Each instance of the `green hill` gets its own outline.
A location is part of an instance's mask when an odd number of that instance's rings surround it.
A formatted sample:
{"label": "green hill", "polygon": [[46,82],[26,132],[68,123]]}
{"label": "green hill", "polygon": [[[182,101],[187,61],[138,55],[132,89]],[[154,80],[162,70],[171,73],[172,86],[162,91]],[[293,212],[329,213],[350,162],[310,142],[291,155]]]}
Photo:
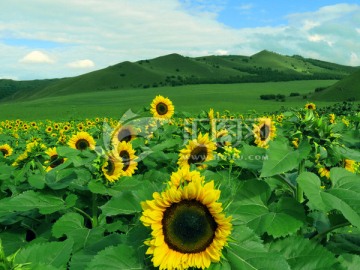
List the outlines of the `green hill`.
{"label": "green hill", "polygon": [[314,94],[313,97],[314,100],[335,101],[360,101],[360,70],[359,70],[348,76],[329,87],[320,92]]}
{"label": "green hill", "polygon": [[106,68],[74,77],[49,80],[23,81],[0,80],[0,99],[7,100],[27,100],[45,97],[71,95],[79,93],[96,92],[111,90],[187,85],[200,84],[223,84],[249,82],[285,81],[302,80],[331,79],[341,79],[354,72],[357,68],[311,59],[307,59],[300,56],[286,56],[265,50],[251,56],[228,55],[224,56],[208,56],[192,58],[174,54],[167,55],[148,60],[133,62],[126,61]]}

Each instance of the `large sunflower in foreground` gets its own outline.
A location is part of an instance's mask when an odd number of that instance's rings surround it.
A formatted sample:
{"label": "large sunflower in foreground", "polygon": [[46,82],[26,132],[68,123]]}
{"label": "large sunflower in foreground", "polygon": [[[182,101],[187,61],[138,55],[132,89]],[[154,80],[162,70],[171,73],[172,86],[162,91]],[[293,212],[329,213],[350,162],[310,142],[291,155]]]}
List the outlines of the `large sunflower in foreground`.
{"label": "large sunflower in foreground", "polygon": [[253,131],[255,138],[255,144],[263,148],[267,148],[268,146],[269,141],[273,140],[276,135],[276,128],[274,123],[270,118],[264,117],[260,118],[257,125],[254,125]]}
{"label": "large sunflower in foreground", "polygon": [[54,147],[46,150],[45,153],[49,156],[49,160],[45,162],[45,166],[46,164],[47,166],[46,170],[47,172],[60,165],[64,163],[66,159],[66,158],[59,157],[56,147]]}
{"label": "large sunflower in foreground", "polygon": [[122,171],[122,175],[125,176],[132,176],[137,168],[137,161],[136,163],[137,156],[135,155],[135,151],[132,147],[132,144],[124,141],[120,143],[119,143],[117,147],[117,152],[120,158],[120,162],[121,162],[123,166]]}
{"label": "large sunflower in foreground", "polygon": [[160,95],[159,95],[155,97],[150,106],[150,111],[155,118],[158,118],[167,119],[171,118],[174,113],[174,107],[170,99],[164,97]]}
{"label": "large sunflower in foreground", "polygon": [[2,144],[4,145],[0,145],[0,152],[4,155],[2,156],[7,157],[11,155],[12,155],[13,151],[13,150],[10,145],[6,144]]}
{"label": "large sunflower in foreground", "polygon": [[218,202],[220,195],[220,190],[214,189],[214,181],[204,184],[200,177],[196,177],[186,185],[178,188],[171,186],[160,194],[156,192],[153,195],[154,200],[148,200],[141,203],[143,211],[142,215],[140,219],[145,226],[149,226],[152,230],[150,239],[146,240],[144,243],[149,246],[146,253],[152,255],[152,261],[154,266],[163,269],[173,270],[178,269],[186,269],[193,267],[204,269],[209,267],[212,262],[219,262],[222,254],[222,249],[226,244],[232,228],[231,217],[226,217],[223,211],[222,204]]}
{"label": "large sunflower in foreground", "polygon": [[123,171],[122,172],[123,167],[123,163],[116,157],[111,153],[110,153],[106,155],[106,159],[101,169],[106,179],[110,182],[114,182],[118,180],[121,176]]}
{"label": "large sunflower in foreground", "polygon": [[72,148],[80,150],[85,150],[89,148],[89,149],[94,150],[95,148],[96,143],[93,137],[87,132],[78,132],[71,137],[68,143],[68,145]]}
{"label": "large sunflower in foreground", "polygon": [[180,150],[179,159],[177,163],[181,166],[188,167],[192,164],[199,165],[197,166],[204,169],[205,165],[201,163],[211,160],[214,158],[213,151],[216,150],[216,143],[212,142],[209,138],[208,132],[204,136],[200,133],[197,138],[192,140],[188,144],[184,149]]}

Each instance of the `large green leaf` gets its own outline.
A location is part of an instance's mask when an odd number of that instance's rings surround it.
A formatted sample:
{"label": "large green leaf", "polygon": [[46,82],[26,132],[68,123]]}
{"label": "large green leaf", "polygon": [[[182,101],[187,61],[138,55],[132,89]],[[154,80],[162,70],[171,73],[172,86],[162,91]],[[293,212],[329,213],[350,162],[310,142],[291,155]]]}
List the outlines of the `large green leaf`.
{"label": "large green leaf", "polygon": [[40,264],[50,265],[59,269],[66,269],[66,266],[70,258],[70,255],[72,251],[73,241],[71,240],[67,240],[63,242],[51,242],[47,243],[35,244],[29,246],[19,251],[15,258],[15,263],[18,264],[27,263],[31,263],[31,266],[42,265]]}
{"label": "large green leaf", "polygon": [[26,191],[16,196],[9,199],[5,199],[1,201],[0,214],[9,213],[17,211],[21,212],[36,209],[38,209],[41,214],[50,214],[55,212],[66,208],[65,201],[61,197],[49,194],[34,191],[30,190],[31,191]]}
{"label": "large green leaf", "polygon": [[269,187],[265,182],[255,180],[251,181],[246,181],[236,195],[237,200],[230,205],[228,209],[229,214],[233,215],[235,224],[245,224],[256,232],[260,234],[267,232],[270,235],[277,237],[285,236],[296,232],[305,222],[305,216],[303,206],[292,198],[288,197],[284,197],[277,201],[269,204],[271,192]]}
{"label": "large green leaf", "polygon": [[112,247],[107,248],[99,253],[95,256],[93,258],[86,269],[87,270],[96,270],[100,269],[115,270],[121,269],[122,270],[143,270],[144,266],[142,262],[136,254],[136,251],[130,247],[126,245],[120,244],[120,245]]}
{"label": "large green leaf", "polygon": [[248,228],[244,226],[236,226],[231,234],[231,238],[236,240],[230,242],[224,254],[228,261],[231,266],[231,269],[237,270],[241,270],[268,269],[285,270],[290,269],[285,259],[282,255],[277,252],[269,252],[263,245],[261,241],[255,233]]}
{"label": "large green leaf", "polygon": [[300,175],[297,180],[302,189],[309,200],[308,204],[313,210],[328,211],[335,209],[340,211],[349,222],[358,227],[360,227],[360,198],[359,194],[360,190],[360,177],[355,175],[351,176],[344,172],[345,177],[341,177],[340,171],[336,171],[336,176],[333,187],[325,191],[321,190],[320,185],[320,180],[314,173],[305,172]]}
{"label": "large green leaf", "polygon": [[103,236],[104,230],[103,228],[99,227],[92,229],[86,228],[84,225],[84,218],[80,214],[76,213],[67,213],[59,218],[55,223],[52,228],[52,233],[54,237],[59,238],[65,235],[69,238],[74,240],[74,251],[77,251],[95,243]]}
{"label": "large green leaf", "polygon": [[104,215],[109,216],[111,216],[123,214],[132,214],[141,212],[141,207],[139,198],[134,192],[126,191],[115,197],[112,197],[107,203],[100,207]]}
{"label": "large green leaf", "polygon": [[242,148],[241,151],[241,158],[239,159],[235,159],[234,161],[236,165],[243,168],[255,170],[259,170],[262,168],[264,160],[265,160],[269,157],[267,156],[266,155],[266,150],[262,148],[245,144]]}
{"label": "large green leaf", "polygon": [[299,152],[293,150],[285,144],[281,142],[272,142],[267,150],[268,158],[264,162],[260,177],[267,177],[287,172],[297,167],[299,163]]}
{"label": "large green leaf", "polygon": [[325,248],[317,243],[301,237],[297,236],[290,237],[272,242],[269,246],[269,250],[273,252],[278,252],[282,254],[286,259],[292,270],[313,269],[332,269],[337,262],[335,256]]}

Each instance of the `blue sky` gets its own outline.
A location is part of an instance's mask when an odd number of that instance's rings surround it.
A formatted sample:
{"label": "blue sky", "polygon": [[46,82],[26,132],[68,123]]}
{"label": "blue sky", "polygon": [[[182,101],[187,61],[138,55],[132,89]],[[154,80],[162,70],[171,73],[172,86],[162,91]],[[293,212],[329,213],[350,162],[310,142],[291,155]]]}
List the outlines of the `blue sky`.
{"label": "blue sky", "polygon": [[281,0],[277,1],[255,0],[244,1],[226,0],[61,0],[54,1],[42,0],[31,0],[31,6],[27,0],[2,0],[0,4],[0,77],[21,80],[68,77],[82,74],[124,61],[134,61],[151,58],[172,53],[177,53],[187,56],[220,55],[235,54],[249,56],[265,49],[288,55],[299,55],[347,65],[360,66],[360,4],[358,0],[335,1],[331,0]]}

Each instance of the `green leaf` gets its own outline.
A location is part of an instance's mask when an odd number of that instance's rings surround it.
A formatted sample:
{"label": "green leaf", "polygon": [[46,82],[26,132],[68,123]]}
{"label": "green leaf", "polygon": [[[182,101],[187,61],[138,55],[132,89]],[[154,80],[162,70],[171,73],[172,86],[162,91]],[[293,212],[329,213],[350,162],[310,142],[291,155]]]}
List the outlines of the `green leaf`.
{"label": "green leaf", "polygon": [[329,240],[327,245],[328,249],[335,253],[336,254],[340,254],[349,253],[360,254],[360,236],[359,234],[351,233],[344,234],[346,233],[342,234],[335,234],[331,236]]}
{"label": "green leaf", "polygon": [[93,258],[86,269],[87,270],[95,270],[102,269],[113,270],[117,269],[126,270],[140,270],[144,269],[144,265],[140,261],[140,260],[136,255],[136,251],[130,247],[126,245],[121,244],[114,247],[110,247],[100,252],[95,256]]}
{"label": "green leaf", "polygon": [[321,182],[318,176],[313,173],[307,172],[303,172],[298,176],[297,181],[297,182],[301,188],[308,199],[309,200],[308,205],[311,209],[314,209],[324,211],[328,211],[328,210],[325,204],[321,195],[322,192],[321,187]]}
{"label": "green leaf", "polygon": [[300,144],[299,145],[298,149],[297,149],[299,153],[299,160],[306,159],[307,159],[307,158],[311,151],[311,146],[307,140],[302,140]]}
{"label": "green leaf", "polygon": [[278,252],[282,254],[286,259],[292,270],[313,269],[333,269],[333,267],[337,262],[335,256],[325,248],[321,245],[304,238],[297,236],[290,237],[272,242],[269,246],[269,250],[273,252]]}
{"label": "green leaf", "polygon": [[80,214],[76,213],[66,213],[61,217],[57,220],[52,229],[52,233],[55,237],[59,238],[65,235],[70,239],[74,240],[74,245],[73,249],[75,252],[85,248],[92,245],[97,242],[103,237],[104,228],[100,227],[92,228],[94,229],[89,229],[84,226],[84,218]]}
{"label": "green leaf", "polygon": [[29,263],[33,266],[41,264],[50,265],[54,267],[62,269],[66,269],[66,266],[70,258],[70,255],[72,251],[73,241],[71,240],[67,240],[63,242],[51,242],[47,243],[35,244],[29,246],[19,251],[15,258],[15,264]]}
{"label": "green leaf", "polygon": [[262,148],[254,146],[250,146],[245,144],[242,148],[241,151],[241,158],[239,159],[235,159],[234,161],[236,165],[242,168],[250,169],[255,170],[259,170],[262,168],[264,160],[268,158],[266,154],[266,150]]}
{"label": "green leaf", "polygon": [[230,265],[232,270],[241,270],[268,269],[277,269],[285,270],[290,269],[285,259],[279,253],[275,252],[270,252],[265,248],[256,234],[252,231],[244,226],[240,226],[235,228],[230,237],[236,241],[229,242],[229,246],[225,250],[224,255],[227,259]]}
{"label": "green leaf", "polygon": [[142,211],[140,204],[140,200],[138,196],[133,192],[129,191],[126,191],[115,197],[112,197],[107,203],[100,207],[104,215],[109,216],[111,216],[123,214],[133,214],[138,213]]}
{"label": "green leaf", "polygon": [[358,270],[360,263],[360,257],[359,255],[349,254],[342,254],[338,259],[341,264],[344,268],[344,269],[349,270]]}
{"label": "green leaf", "polygon": [[270,188],[263,182],[254,180],[245,182],[244,186],[240,188],[236,196],[237,196],[238,200],[230,205],[228,212],[233,215],[235,224],[245,224],[256,232],[261,234],[266,232],[274,237],[279,237],[288,235],[296,232],[305,222],[305,216],[303,206],[292,198],[288,197],[284,197],[279,200],[268,205],[268,202],[270,198]]}
{"label": "green leaf", "polygon": [[348,148],[349,147],[343,146],[338,146],[334,147],[334,150],[340,154],[342,158],[344,158],[354,160],[358,162],[360,162],[360,152],[356,150]]}
{"label": "green leaf", "polygon": [[66,208],[65,202],[61,197],[43,193],[37,192],[30,190],[31,191],[26,191],[18,195],[7,200],[3,200],[0,209],[0,213],[2,213],[2,209],[6,209],[7,212],[10,213],[14,211],[18,211],[20,212],[32,210],[35,208],[37,208],[41,214],[50,214],[55,212]]}
{"label": "green leaf", "polygon": [[45,176],[40,174],[41,175],[31,175],[28,180],[29,184],[33,187],[39,189],[43,189],[45,186]]}
{"label": "green leaf", "polygon": [[293,150],[285,144],[281,142],[272,142],[267,150],[268,159],[264,161],[262,171],[260,177],[267,177],[287,172],[297,167],[299,163],[299,152]]}
{"label": "green leaf", "polygon": [[55,168],[48,173],[47,172],[46,177],[45,179],[46,183],[50,188],[55,190],[62,189],[67,187],[77,178],[77,174],[75,173],[74,168],[64,169],[58,170],[60,169]]}

